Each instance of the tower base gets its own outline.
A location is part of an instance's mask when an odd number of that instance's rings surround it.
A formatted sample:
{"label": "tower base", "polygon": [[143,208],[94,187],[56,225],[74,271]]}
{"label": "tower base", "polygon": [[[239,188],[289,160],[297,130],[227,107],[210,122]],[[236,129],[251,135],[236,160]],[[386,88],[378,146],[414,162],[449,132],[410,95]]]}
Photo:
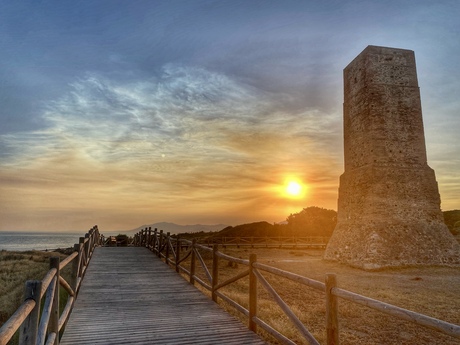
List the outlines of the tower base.
{"label": "tower base", "polygon": [[389,267],[428,265],[460,265],[460,246],[445,224],[439,206],[440,202],[434,171],[426,165],[425,167],[407,168],[402,169],[372,166],[363,167],[342,175],[340,179],[338,222],[326,249],[324,258],[368,270],[373,270]]}

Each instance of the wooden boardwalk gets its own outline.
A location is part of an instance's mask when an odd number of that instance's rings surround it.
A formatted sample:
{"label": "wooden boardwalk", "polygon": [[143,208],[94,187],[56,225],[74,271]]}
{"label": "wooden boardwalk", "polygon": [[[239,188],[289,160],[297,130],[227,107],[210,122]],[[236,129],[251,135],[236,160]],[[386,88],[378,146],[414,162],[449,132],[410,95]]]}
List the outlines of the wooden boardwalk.
{"label": "wooden boardwalk", "polygon": [[77,344],[246,344],[266,344],[257,335],[250,331],[240,322],[228,314],[210,299],[182,278],[146,248],[138,247],[98,247],[95,251],[85,276],[74,308],[60,343],[64,345]]}

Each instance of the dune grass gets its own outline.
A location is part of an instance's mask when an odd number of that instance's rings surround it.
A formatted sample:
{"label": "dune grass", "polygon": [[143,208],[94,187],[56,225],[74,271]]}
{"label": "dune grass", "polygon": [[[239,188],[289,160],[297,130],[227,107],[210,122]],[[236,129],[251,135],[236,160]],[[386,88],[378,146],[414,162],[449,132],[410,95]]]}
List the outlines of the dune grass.
{"label": "dune grass", "polygon": [[[0,325],[6,322],[9,318],[23,302],[25,285],[27,280],[41,280],[45,275],[49,269],[49,258],[57,256],[63,258],[67,256],[56,252],[30,251],[19,252],[2,250],[0,253]],[[61,305],[65,305],[66,301],[66,292],[61,296]],[[65,277],[69,275],[69,271],[66,267],[61,274]],[[11,342],[13,345],[17,340],[17,336]]]}

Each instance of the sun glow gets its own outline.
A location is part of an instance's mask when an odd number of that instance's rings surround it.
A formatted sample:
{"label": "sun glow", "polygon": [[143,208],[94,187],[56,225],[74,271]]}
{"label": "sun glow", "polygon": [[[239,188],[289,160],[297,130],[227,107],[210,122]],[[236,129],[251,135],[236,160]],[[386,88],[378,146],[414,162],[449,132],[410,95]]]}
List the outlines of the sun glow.
{"label": "sun glow", "polygon": [[283,195],[286,197],[292,198],[299,199],[304,197],[307,189],[306,185],[303,184],[297,180],[295,180],[289,179],[291,180],[287,180],[283,188]]}
{"label": "sun glow", "polygon": [[290,181],[286,187],[286,190],[287,194],[294,196],[298,196],[302,191],[302,187],[298,182],[292,181],[291,182]]}

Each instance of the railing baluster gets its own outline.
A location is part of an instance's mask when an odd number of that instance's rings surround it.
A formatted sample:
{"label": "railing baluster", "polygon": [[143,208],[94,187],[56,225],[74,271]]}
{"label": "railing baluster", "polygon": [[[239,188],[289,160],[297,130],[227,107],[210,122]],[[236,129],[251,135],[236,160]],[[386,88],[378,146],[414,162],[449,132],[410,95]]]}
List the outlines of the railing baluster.
{"label": "railing baluster", "polygon": [[213,247],[212,258],[213,256],[212,263],[212,278],[211,282],[212,286],[212,300],[217,303],[216,287],[218,284],[218,277],[219,269],[218,271],[219,265],[219,258],[217,254],[218,250],[218,245],[214,243]]}
{"label": "railing baluster", "polygon": [[159,236],[158,249],[158,257],[161,258],[161,252],[163,244],[163,230],[160,230]]}
{"label": "railing baluster", "polygon": [[[54,291],[54,295],[48,328],[48,333],[53,333],[59,334],[59,303],[60,281],[59,283],[60,277],[60,257],[51,257],[50,260],[50,269],[56,268],[56,286]],[[56,337],[55,342],[54,340],[54,345],[59,345],[59,337]]]}
{"label": "railing baluster", "polygon": [[258,331],[257,330],[257,325],[254,321],[253,318],[257,317],[257,278],[254,273],[254,269],[253,265],[257,260],[256,254],[250,254],[249,263],[249,325],[249,329],[254,332]]}
{"label": "railing baluster", "polygon": [[180,256],[181,248],[180,239],[179,235],[177,235],[176,240],[176,250],[175,265],[175,269],[178,274],[180,270],[179,266]]}
{"label": "railing baluster", "polygon": [[35,301],[35,305],[33,309],[26,319],[25,319],[20,328],[19,343],[21,345],[35,345],[37,340],[38,323],[39,319],[40,309],[40,300],[41,288],[42,284],[41,281],[27,281],[25,291],[25,300],[31,299]]}
{"label": "railing baluster", "polygon": [[148,229],[147,245],[147,248],[151,249],[150,248],[152,244],[151,241],[152,243],[152,231],[150,226]]}
{"label": "railing baluster", "polygon": [[76,296],[78,289],[78,281],[80,269],[81,255],[81,245],[80,243],[74,245],[74,251],[77,251],[78,255],[77,256],[74,260],[72,264],[72,278],[71,285],[73,289],[75,296]]}
{"label": "railing baluster", "polygon": [[336,287],[336,274],[326,274],[326,318],[327,340],[327,345],[339,345],[338,316],[338,308],[337,297],[332,294],[332,289]]}
{"label": "railing baluster", "polygon": [[167,232],[166,237],[166,246],[165,257],[166,263],[169,267],[168,257],[169,259],[169,254],[170,238],[170,232]]}
{"label": "railing baluster", "polygon": [[196,261],[196,255],[195,250],[196,239],[194,239],[192,240],[191,251],[191,258],[190,277],[190,284],[194,285],[195,279],[194,280]]}

